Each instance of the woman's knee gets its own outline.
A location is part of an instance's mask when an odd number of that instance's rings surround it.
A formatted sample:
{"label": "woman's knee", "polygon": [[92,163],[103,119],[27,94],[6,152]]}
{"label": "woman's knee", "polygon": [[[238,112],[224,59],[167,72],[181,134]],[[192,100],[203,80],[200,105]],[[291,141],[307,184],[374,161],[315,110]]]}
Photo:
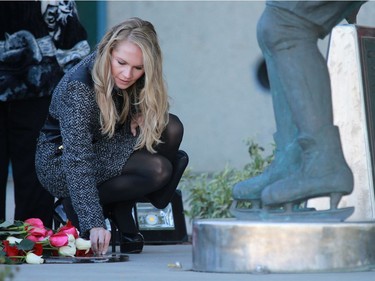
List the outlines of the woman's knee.
{"label": "woman's knee", "polygon": [[152,162],[149,166],[149,173],[152,180],[155,184],[155,186],[162,187],[166,185],[169,181],[171,177],[173,169],[171,162],[166,158],[160,155],[156,154],[153,155],[156,157],[153,157]]}
{"label": "woman's knee", "polygon": [[169,122],[165,130],[164,135],[167,135],[167,138],[172,139],[178,139],[181,141],[183,136],[184,130],[183,124],[179,118],[175,115],[173,114],[169,114]]}
{"label": "woman's knee", "polygon": [[177,116],[170,114],[169,122],[162,134],[161,139],[162,142],[157,145],[156,149],[159,154],[165,157],[170,161],[173,162],[176,156],[178,150],[182,141],[184,131],[183,124]]}

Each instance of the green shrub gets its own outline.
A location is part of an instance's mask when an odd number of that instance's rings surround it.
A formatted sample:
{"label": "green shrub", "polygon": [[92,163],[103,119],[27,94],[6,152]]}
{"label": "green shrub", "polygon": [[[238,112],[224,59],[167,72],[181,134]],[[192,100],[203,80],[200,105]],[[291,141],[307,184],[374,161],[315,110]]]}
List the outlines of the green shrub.
{"label": "green shrub", "polygon": [[250,155],[250,162],[246,164],[243,170],[238,170],[227,166],[221,171],[211,174],[206,173],[198,174],[194,174],[190,168],[185,172],[180,184],[180,188],[187,193],[187,197],[186,202],[189,206],[185,212],[185,213],[190,219],[199,218],[227,218],[232,217],[229,210],[233,200],[232,197],[232,189],[235,184],[246,179],[253,177],[259,174],[272,162],[274,153],[268,156],[263,157],[264,148],[250,140],[251,141],[247,141],[249,155]]}

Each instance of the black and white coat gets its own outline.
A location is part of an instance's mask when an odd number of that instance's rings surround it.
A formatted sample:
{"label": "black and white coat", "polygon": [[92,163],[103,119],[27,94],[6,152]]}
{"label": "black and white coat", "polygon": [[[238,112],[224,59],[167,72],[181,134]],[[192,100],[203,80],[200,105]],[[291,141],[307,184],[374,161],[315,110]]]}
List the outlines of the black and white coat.
{"label": "black and white coat", "polygon": [[[97,185],[115,176],[120,175],[122,169],[134,149],[136,138],[131,134],[129,123],[117,127],[113,137],[109,138],[100,132],[100,111],[95,99],[95,95],[92,85],[91,70],[95,57],[95,51],[71,69],[63,78],[57,86],[53,94],[49,115],[59,123],[63,147],[62,153],[55,152],[59,143],[52,141],[45,130],[40,133],[36,157],[36,166],[38,177],[44,187],[57,198],[70,197],[80,221],[80,228],[83,234],[87,236],[87,231],[94,227],[105,227],[104,217],[97,190]],[[121,107],[121,98],[114,93],[115,106]]]}

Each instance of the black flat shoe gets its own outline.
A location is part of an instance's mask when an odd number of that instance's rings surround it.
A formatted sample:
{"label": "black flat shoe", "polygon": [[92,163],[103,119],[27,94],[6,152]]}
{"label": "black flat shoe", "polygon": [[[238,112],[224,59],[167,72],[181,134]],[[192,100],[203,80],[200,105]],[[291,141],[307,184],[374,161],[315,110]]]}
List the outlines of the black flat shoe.
{"label": "black flat shoe", "polygon": [[120,252],[123,253],[141,253],[143,249],[144,243],[144,238],[142,234],[140,233],[135,234],[129,233],[122,233],[121,235],[120,248]]}

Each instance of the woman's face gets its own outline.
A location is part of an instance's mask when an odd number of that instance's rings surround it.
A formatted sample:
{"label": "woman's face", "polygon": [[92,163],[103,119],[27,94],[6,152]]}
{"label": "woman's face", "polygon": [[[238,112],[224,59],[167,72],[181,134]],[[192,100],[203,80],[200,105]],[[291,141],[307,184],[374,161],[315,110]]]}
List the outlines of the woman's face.
{"label": "woman's face", "polygon": [[114,78],[116,86],[120,89],[124,90],[128,88],[134,84],[144,73],[143,56],[141,49],[135,44],[126,40],[118,44],[116,48],[112,50],[111,67],[111,72]]}

